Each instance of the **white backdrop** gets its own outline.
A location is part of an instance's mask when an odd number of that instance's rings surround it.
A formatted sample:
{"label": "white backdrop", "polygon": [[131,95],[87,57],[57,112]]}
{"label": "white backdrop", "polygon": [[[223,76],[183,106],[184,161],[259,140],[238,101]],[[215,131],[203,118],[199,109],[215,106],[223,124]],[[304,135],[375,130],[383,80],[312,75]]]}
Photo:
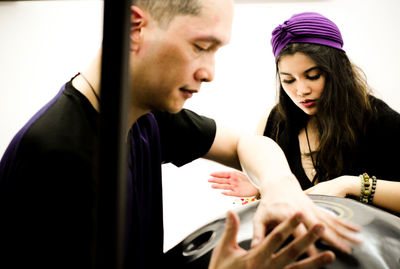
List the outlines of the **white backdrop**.
{"label": "white backdrop", "polygon": [[[306,11],[320,12],[335,22],[341,30],[344,40],[344,48],[352,60],[364,70],[377,96],[381,98],[398,111],[400,111],[400,97],[397,91],[400,56],[398,52],[398,45],[400,41],[400,0],[310,0],[306,1],[294,0],[237,0],[231,43],[217,54],[216,65],[216,76],[214,82],[204,85],[200,93],[186,103],[186,107],[213,118],[231,128],[253,132],[261,115],[268,112],[275,101],[275,67],[269,41],[272,29],[295,13]],[[100,46],[102,31],[102,1],[18,1],[0,2],[0,154],[1,156],[15,132],[45,103],[57,93],[61,85],[86,66]],[[232,198],[222,196],[219,191],[211,190],[207,182],[210,172],[227,168],[205,160],[197,160],[179,169],[170,165],[164,166],[164,190],[165,250],[169,249],[194,230],[212,219],[225,213],[227,209],[235,207]]]}

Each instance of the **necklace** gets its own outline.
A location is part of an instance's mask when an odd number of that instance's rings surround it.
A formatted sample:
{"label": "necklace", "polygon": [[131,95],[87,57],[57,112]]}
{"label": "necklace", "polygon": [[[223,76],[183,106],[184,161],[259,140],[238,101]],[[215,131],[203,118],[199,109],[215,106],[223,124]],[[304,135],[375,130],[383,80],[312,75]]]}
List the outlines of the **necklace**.
{"label": "necklace", "polygon": [[100,104],[100,98],[96,92],[95,91],[93,87],[86,77],[83,75],[84,74],[79,72],[78,75],[81,75],[82,77],[86,82],[89,86],[96,98],[99,104]]}
{"label": "necklace", "polygon": [[[312,172],[313,178],[314,176],[315,178],[316,171],[315,166],[316,168],[316,165],[313,158],[311,149],[307,130],[307,124],[305,127],[305,132],[308,146],[309,152],[313,166]],[[313,184],[315,180],[316,180],[314,177],[313,181]]]}

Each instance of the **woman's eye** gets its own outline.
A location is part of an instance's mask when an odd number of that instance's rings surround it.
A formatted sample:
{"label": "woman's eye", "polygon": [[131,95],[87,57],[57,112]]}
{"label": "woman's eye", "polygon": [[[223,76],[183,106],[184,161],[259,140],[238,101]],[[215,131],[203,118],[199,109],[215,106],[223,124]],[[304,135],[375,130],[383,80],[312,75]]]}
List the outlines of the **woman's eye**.
{"label": "woman's eye", "polygon": [[294,79],[285,79],[281,81],[286,84],[290,84],[294,82],[296,80]]}
{"label": "woman's eye", "polygon": [[312,76],[307,76],[308,79],[312,80],[316,80],[320,78],[321,74],[319,72],[319,74]]}

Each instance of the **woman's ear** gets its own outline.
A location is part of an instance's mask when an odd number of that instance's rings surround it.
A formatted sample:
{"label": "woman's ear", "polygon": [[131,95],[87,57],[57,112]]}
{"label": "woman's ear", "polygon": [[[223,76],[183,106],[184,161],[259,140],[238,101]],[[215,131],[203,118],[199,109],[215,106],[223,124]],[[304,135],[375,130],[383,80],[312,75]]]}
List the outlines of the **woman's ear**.
{"label": "woman's ear", "polygon": [[131,51],[135,51],[139,50],[142,39],[143,27],[146,26],[147,22],[147,16],[145,12],[141,9],[139,7],[131,5],[131,9],[130,24],[131,25],[130,30],[130,47]]}

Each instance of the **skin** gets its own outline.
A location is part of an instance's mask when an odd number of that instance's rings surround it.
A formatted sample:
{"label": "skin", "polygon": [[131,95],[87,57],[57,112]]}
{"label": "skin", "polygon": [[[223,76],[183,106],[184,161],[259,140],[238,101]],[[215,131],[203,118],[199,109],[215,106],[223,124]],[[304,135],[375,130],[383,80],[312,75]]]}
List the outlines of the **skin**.
{"label": "skin", "polygon": [[175,113],[181,110],[186,100],[199,91],[202,83],[212,81],[214,77],[214,56],[218,49],[229,42],[231,34],[231,27],[233,12],[233,7],[226,4],[230,1],[218,1],[214,3],[204,0],[203,12],[198,16],[179,16],[172,20],[167,29],[160,28],[156,22],[149,20],[147,22],[143,20],[144,15],[134,19],[137,26],[146,26],[134,31],[134,39],[141,39],[140,46],[134,46],[134,59],[131,63],[132,84],[142,88],[132,89],[132,102],[134,107],[142,108],[145,114],[155,108]]}
{"label": "skin", "polygon": [[316,102],[322,94],[325,84],[325,77],[312,60],[304,54],[299,52],[292,55],[283,56],[278,63],[279,75],[283,89],[293,102],[304,112],[309,115],[315,115],[317,112],[317,107]]}
{"label": "skin", "polygon": [[[246,251],[238,246],[236,237],[239,226],[239,221],[238,216],[228,211],[226,225],[220,244],[214,249],[209,268],[211,269],[246,268],[250,268],[254,269],[261,268],[266,268],[270,269],[277,268],[314,268],[324,266],[327,262],[331,262],[334,258],[333,253],[327,252],[296,262],[296,260],[304,251],[310,242],[314,242],[320,236],[323,231],[323,225],[316,225],[308,232],[306,236],[298,240],[292,242],[286,246],[282,247],[283,243],[301,222],[303,218],[301,213],[296,214],[287,219],[275,228],[263,241],[260,245],[248,251]],[[216,259],[220,256],[230,257],[229,259],[221,260]]]}
{"label": "skin", "polygon": [[[335,196],[340,197],[344,197],[348,196],[359,197],[360,193],[360,178],[357,176],[344,175],[326,182],[320,183],[304,191],[308,194],[318,194]],[[400,186],[399,182],[390,181],[379,179],[377,179],[376,189],[375,194],[373,200],[373,204],[379,207],[388,209],[395,212],[400,212],[400,199],[399,195],[400,190]]]}
{"label": "skin", "polygon": [[223,195],[240,197],[247,197],[256,196],[259,192],[258,188],[255,187],[249,180],[245,174],[234,171],[222,171],[220,172],[215,172],[210,175],[212,177],[207,181],[214,184],[210,186],[215,189],[219,189],[224,190],[222,193]]}
{"label": "skin", "polygon": [[[311,58],[304,54],[298,52],[292,55],[286,55],[281,58],[278,64],[279,75],[282,87],[291,100],[305,113],[311,116],[315,115],[318,110],[317,103],[325,87],[325,76]],[[313,160],[308,154],[318,148],[319,144],[318,133],[314,118],[312,116],[307,124],[308,140],[306,136],[305,129],[302,129],[299,134],[299,140],[302,165],[306,174],[311,182],[314,177],[313,171],[314,167]]]}
{"label": "skin", "polygon": [[[177,15],[168,26],[158,24],[146,11],[136,6],[131,7],[130,55],[131,101],[128,126],[133,125],[138,118],[154,109],[162,110],[174,113],[181,110],[186,100],[199,92],[202,83],[212,81],[214,77],[214,56],[218,49],[230,41],[233,12],[233,2],[229,0],[201,0],[203,8],[201,14],[197,16]],[[271,198],[261,202],[255,216],[253,245],[256,249],[254,253],[262,253],[263,249],[272,247],[265,236],[267,227],[285,222],[300,212],[305,212],[300,224],[288,228],[289,233],[293,232],[300,244],[296,247],[302,252],[307,251],[312,255],[311,259],[299,264],[297,268],[317,268],[333,259],[332,252],[320,254],[308,250],[315,240],[315,236],[310,236],[309,232],[321,225],[323,231],[319,236],[343,251],[350,252],[351,242],[357,242],[350,233],[358,231],[357,227],[344,223],[332,216],[326,216],[323,211],[319,210],[303,192],[292,174],[282,151],[274,141],[265,138],[239,134],[223,127],[217,122],[216,135],[210,151],[203,157],[237,169],[243,168],[255,180],[259,181],[262,194]],[[259,261],[261,255],[250,255],[245,257],[239,254],[247,251],[235,248],[230,251],[216,251],[212,258],[216,264],[247,259],[241,263],[237,262],[238,268],[243,268],[238,264],[260,264],[260,268],[264,268],[268,263]],[[99,53],[89,67],[83,73],[99,94],[101,53]],[[85,81],[79,75],[72,82],[75,87],[85,95],[95,108],[99,108],[96,98]],[[231,241],[222,240],[219,245],[220,250],[231,246]],[[291,259],[280,258],[280,265],[293,263]],[[272,254],[278,257],[286,257],[285,251]],[[233,233],[238,229],[232,229]]]}

